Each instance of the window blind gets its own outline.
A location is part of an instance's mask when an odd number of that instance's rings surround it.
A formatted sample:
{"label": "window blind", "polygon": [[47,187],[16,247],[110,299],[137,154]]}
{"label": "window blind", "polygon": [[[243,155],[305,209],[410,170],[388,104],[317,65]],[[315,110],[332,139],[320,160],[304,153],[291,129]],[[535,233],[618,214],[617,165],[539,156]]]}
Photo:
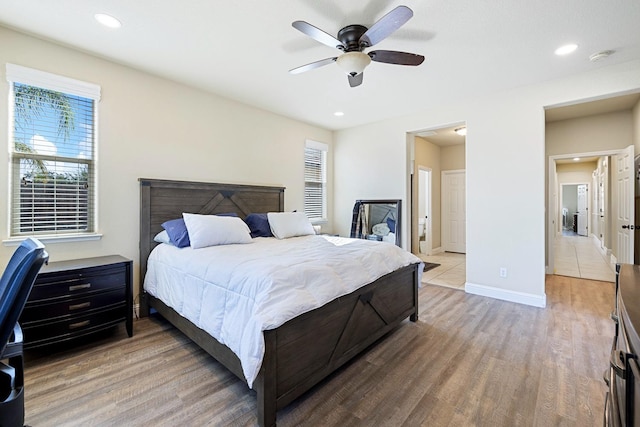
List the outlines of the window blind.
{"label": "window blind", "polygon": [[327,213],[326,203],[326,163],[327,145],[308,141],[305,150],[305,166],[304,170],[305,178],[305,188],[304,207],[307,217],[312,221],[320,222],[321,221],[326,221]]}
{"label": "window blind", "polygon": [[[21,82],[19,72],[12,71],[7,75],[16,81],[11,81],[11,113],[12,126],[10,162],[11,184],[10,236],[75,234],[95,232],[96,167],[95,163],[96,129],[96,99],[74,94],[82,91],[62,92]],[[24,78],[33,82],[32,76],[42,72],[31,70]],[[50,80],[55,80],[49,73],[42,73]],[[67,86],[72,79],[63,78]]]}

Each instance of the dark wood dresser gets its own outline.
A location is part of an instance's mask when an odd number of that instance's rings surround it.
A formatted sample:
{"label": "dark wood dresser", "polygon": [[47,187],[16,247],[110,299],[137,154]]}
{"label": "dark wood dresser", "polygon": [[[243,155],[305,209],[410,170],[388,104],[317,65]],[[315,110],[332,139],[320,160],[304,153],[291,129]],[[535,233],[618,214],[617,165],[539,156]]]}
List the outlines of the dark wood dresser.
{"label": "dark wood dresser", "polygon": [[604,427],[640,427],[640,366],[638,358],[640,351],[640,265],[617,264],[615,309],[612,315],[615,324],[615,334],[612,346],[609,366],[604,375],[605,382],[608,386],[605,401]]}
{"label": "dark wood dresser", "polygon": [[118,255],[98,257],[56,262],[52,262],[42,268],[37,278],[19,321],[24,333],[24,348],[28,349],[75,339],[115,326],[121,322],[125,322],[128,335],[133,336],[132,261]]}

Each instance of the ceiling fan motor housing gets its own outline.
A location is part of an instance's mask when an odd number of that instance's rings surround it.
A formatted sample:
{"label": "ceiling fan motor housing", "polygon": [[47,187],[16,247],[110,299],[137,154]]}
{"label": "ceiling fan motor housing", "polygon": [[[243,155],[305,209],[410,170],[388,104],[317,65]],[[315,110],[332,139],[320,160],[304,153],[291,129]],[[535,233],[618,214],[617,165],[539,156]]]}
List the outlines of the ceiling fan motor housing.
{"label": "ceiling fan motor housing", "polygon": [[365,26],[354,24],[356,25],[349,25],[341,29],[338,33],[338,40],[340,40],[345,48],[345,52],[360,51],[369,46],[363,45],[365,44],[361,45],[360,40],[361,36],[369,29]]}

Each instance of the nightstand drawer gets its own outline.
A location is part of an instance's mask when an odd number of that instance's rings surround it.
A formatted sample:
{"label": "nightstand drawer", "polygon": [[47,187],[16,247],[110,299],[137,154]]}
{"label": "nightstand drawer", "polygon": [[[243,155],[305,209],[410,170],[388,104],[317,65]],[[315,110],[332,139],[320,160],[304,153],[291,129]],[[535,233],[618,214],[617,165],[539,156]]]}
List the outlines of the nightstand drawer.
{"label": "nightstand drawer", "polygon": [[37,326],[24,324],[23,327],[24,340],[29,343],[29,347],[35,347],[55,342],[58,342],[92,333],[115,325],[126,320],[126,305],[124,302],[108,309],[77,316],[67,316],[59,318]]}
{"label": "nightstand drawer", "polygon": [[84,295],[62,301],[55,301],[45,300],[29,302],[26,304],[21,317],[23,326],[29,325],[37,321],[48,323],[54,318],[62,316],[74,315],[110,305],[124,302],[126,296],[124,288],[109,291],[98,294]]}
{"label": "nightstand drawer", "polygon": [[51,262],[40,270],[19,321],[23,328],[25,349],[71,340],[81,343],[80,339],[94,332],[106,329],[123,322],[130,338],[133,333],[132,261],[119,255],[109,255],[97,257]]}
{"label": "nightstand drawer", "polygon": [[126,270],[118,266],[110,268],[103,268],[96,272],[76,273],[61,275],[57,275],[52,277],[43,275],[38,277],[30,294],[29,301],[43,300],[72,297],[79,294],[93,293],[114,288],[120,288],[124,290],[127,282]]}

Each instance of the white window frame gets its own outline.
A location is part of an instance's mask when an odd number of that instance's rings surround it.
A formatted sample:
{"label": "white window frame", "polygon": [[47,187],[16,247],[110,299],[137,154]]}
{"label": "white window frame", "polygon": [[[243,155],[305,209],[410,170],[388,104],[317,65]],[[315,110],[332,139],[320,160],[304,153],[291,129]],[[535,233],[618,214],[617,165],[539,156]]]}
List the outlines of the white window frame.
{"label": "white window frame", "polygon": [[[327,172],[328,144],[311,140],[306,140],[305,147],[304,186],[304,199],[305,213],[312,224],[323,224],[328,222],[327,207]],[[310,216],[308,212],[308,203],[309,203],[307,187],[307,177],[308,173],[307,164],[307,150],[315,150],[321,154],[321,163],[320,167],[321,171],[321,210],[322,212],[320,216]]]}
{"label": "white window frame", "polygon": [[90,221],[93,226],[87,231],[69,231],[61,232],[53,231],[49,233],[40,234],[34,233],[33,236],[46,243],[69,241],[90,240],[96,240],[101,238],[101,234],[97,233],[98,227],[98,178],[97,174],[98,156],[98,107],[101,96],[101,87],[95,84],[17,65],[6,63],[6,79],[9,84],[9,109],[8,132],[9,166],[8,170],[9,178],[9,194],[7,206],[8,212],[8,232],[9,238],[2,242],[6,245],[12,245],[17,244],[28,236],[24,234],[14,234],[12,227],[13,217],[14,171],[13,163],[14,143],[14,118],[13,114],[14,102],[13,83],[18,83],[94,100],[93,121],[93,192]]}

